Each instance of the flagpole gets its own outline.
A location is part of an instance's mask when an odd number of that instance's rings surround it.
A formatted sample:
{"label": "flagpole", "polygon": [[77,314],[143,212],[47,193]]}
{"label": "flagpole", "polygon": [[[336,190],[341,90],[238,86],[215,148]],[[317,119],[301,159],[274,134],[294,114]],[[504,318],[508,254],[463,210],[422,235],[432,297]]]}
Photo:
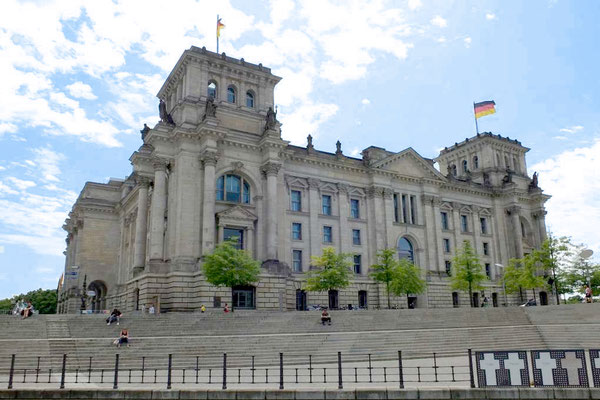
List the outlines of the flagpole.
{"label": "flagpole", "polygon": [[217,45],[216,52],[218,55],[219,51],[219,30],[218,26],[219,22],[219,15],[217,15],[217,19],[216,36],[216,41]]}
{"label": "flagpole", "polygon": [[479,133],[478,128],[478,124],[477,117],[475,111],[475,103],[473,103],[474,110],[474,114],[476,127],[476,132],[478,136]]}

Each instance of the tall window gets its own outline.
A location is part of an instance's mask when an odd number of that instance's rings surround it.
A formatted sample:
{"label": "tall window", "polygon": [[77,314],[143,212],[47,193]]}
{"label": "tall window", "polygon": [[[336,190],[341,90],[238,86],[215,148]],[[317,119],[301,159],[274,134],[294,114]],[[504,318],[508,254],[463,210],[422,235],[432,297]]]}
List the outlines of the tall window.
{"label": "tall window", "polygon": [[357,219],[360,217],[359,206],[359,200],[357,199],[352,199],[350,200],[351,212],[351,217]]}
{"label": "tall window", "polygon": [[217,96],[217,87],[216,83],[211,81],[212,82],[209,82],[207,89],[207,96],[213,98],[214,100]]}
{"label": "tall window", "polygon": [[487,256],[489,255],[489,244],[487,242],[483,242],[483,254]]}
{"label": "tall window", "polygon": [[505,156],[505,164],[506,168],[510,168],[510,164],[509,157],[507,156]]}
{"label": "tall window", "polygon": [[353,245],[360,245],[361,243],[360,230],[356,229],[353,229],[352,232]]}
{"label": "tall window", "polygon": [[445,263],[445,270],[447,275],[450,276],[451,276],[452,272],[452,265],[451,261],[446,260]]}
{"label": "tall window", "polygon": [[491,267],[490,263],[485,263],[485,272],[488,279],[491,279]]}
{"label": "tall window", "polygon": [[443,230],[447,230],[449,229],[448,218],[448,213],[446,212],[441,212],[441,225]]}
{"label": "tall window", "polygon": [[443,248],[445,253],[450,253],[450,239],[444,238],[443,241]]}
{"label": "tall window", "polygon": [[244,230],[242,229],[228,228],[224,228],[223,235],[224,241],[226,241],[230,240],[234,242],[234,246],[238,249],[243,249],[244,247]]}
{"label": "tall window", "polygon": [[406,238],[402,237],[398,242],[398,255],[400,259],[407,259],[411,262],[414,262],[414,258],[413,247],[412,243]]}
{"label": "tall window", "polygon": [[487,219],[483,217],[480,218],[481,233],[483,234],[487,234]]}
{"label": "tall window", "polygon": [[408,203],[407,195],[403,194],[402,194],[401,198],[402,206],[402,222],[404,223],[408,223],[408,206],[407,201]]}
{"label": "tall window", "polygon": [[473,167],[474,169],[478,169],[479,167],[478,156],[474,156],[473,159]]}
{"label": "tall window", "polygon": [[322,213],[325,215],[331,215],[332,211],[331,202],[331,196],[329,195],[322,195]]}
{"label": "tall window", "polygon": [[456,177],[457,175],[457,169],[456,165],[452,164],[454,165],[451,165],[451,169],[452,175]]}
{"label": "tall window", "polygon": [[251,286],[234,286],[232,289],[233,304],[234,308],[239,309],[256,309],[255,300],[255,287]]}
{"label": "tall window", "polygon": [[235,88],[234,88],[230,86],[230,87],[227,88],[227,101],[230,103],[236,103],[236,93]]}
{"label": "tall window", "polygon": [[468,171],[468,164],[467,160],[463,160],[462,163],[462,167],[463,173],[467,173]]}
{"label": "tall window", "polygon": [[302,251],[300,250],[293,250],[292,255],[292,267],[294,272],[302,272]]}
{"label": "tall window", "polygon": [[292,239],[295,240],[302,240],[302,227],[301,223],[292,223]]}
{"label": "tall window", "polygon": [[463,233],[468,232],[468,219],[467,215],[461,215],[461,230]]}
{"label": "tall window", "polygon": [[249,204],[250,202],[250,185],[242,178],[236,175],[227,174],[218,178],[217,181],[216,196],[216,200]]}
{"label": "tall window", "polygon": [[354,255],[353,257],[353,261],[354,273],[357,274],[361,274],[362,264],[361,255]]}
{"label": "tall window", "polygon": [[393,196],[394,214],[394,220],[395,222],[399,222],[399,209],[398,198],[398,194],[394,194]]}
{"label": "tall window", "polygon": [[252,92],[248,91],[246,94],[246,106],[250,108],[254,108],[254,95]]}
{"label": "tall window", "polygon": [[410,196],[410,223],[412,224],[416,224],[417,222],[416,202],[416,196]]}
{"label": "tall window", "polygon": [[301,211],[301,192],[297,190],[292,190],[291,193],[291,210],[294,211]]}
{"label": "tall window", "polygon": [[326,243],[332,243],[332,227],[330,226],[324,226],[323,229],[323,242]]}

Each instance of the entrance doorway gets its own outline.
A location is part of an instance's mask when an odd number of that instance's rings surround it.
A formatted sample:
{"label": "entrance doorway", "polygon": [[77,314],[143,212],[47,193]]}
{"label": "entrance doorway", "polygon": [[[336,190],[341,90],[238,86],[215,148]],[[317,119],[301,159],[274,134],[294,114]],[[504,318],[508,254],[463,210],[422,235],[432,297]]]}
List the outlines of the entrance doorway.
{"label": "entrance doorway", "polygon": [[492,293],[492,299],[493,307],[498,307],[498,294],[496,293]]}
{"label": "entrance doorway", "polygon": [[89,284],[88,288],[88,292],[95,292],[91,300],[91,308],[93,313],[99,312],[105,309],[107,289],[105,284],[101,281],[94,281]]}
{"label": "entrance doorway", "polygon": [[472,294],[473,298],[472,300],[473,304],[473,307],[478,307],[480,306],[479,301],[479,292],[478,294],[477,292]]}
{"label": "entrance doorway", "polygon": [[235,286],[233,289],[233,307],[240,309],[255,309],[255,286]]}
{"label": "entrance doorway", "polygon": [[415,309],[417,305],[417,297],[415,296],[408,296],[408,300],[407,298],[408,304],[408,308],[411,309]]}
{"label": "entrance doorway", "polygon": [[452,292],[452,303],[454,308],[458,308],[459,306],[459,296],[458,292]]}
{"label": "entrance doorway", "polygon": [[307,309],[307,295],[305,290],[297,289],[296,292],[296,310],[301,311],[306,311]]}
{"label": "entrance doorway", "polygon": [[339,307],[338,291],[336,290],[329,290],[328,295],[329,308],[332,309],[338,309]]}
{"label": "entrance doorway", "polygon": [[545,306],[548,305],[548,297],[547,292],[543,291],[541,291],[540,293],[539,291],[540,304],[541,306]]}
{"label": "entrance doorway", "polygon": [[359,308],[363,308],[366,309],[367,307],[367,291],[363,290],[360,290],[358,293],[358,302]]}

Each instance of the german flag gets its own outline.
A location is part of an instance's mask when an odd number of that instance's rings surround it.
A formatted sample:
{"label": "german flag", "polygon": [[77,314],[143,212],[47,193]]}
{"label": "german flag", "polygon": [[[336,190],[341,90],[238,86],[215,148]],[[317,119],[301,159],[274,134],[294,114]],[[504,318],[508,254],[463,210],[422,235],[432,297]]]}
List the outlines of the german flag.
{"label": "german flag", "polygon": [[492,101],[486,101],[478,103],[474,103],[474,108],[475,118],[477,119],[481,117],[495,113],[495,103],[492,99]]}
{"label": "german flag", "polygon": [[217,23],[217,38],[221,37],[220,36],[220,33],[221,29],[225,28],[225,25],[221,22],[221,18],[218,18]]}

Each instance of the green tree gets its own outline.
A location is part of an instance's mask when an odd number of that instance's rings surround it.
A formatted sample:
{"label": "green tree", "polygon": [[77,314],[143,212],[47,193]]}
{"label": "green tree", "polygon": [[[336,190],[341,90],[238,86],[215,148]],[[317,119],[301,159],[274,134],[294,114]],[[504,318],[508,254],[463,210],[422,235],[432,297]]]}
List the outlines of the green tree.
{"label": "green tree", "polygon": [[[211,254],[207,255],[203,265],[203,269],[206,280],[213,285],[220,287],[228,287],[232,289],[233,296],[233,287],[247,285],[258,281],[260,273],[260,263],[252,258],[245,250],[235,248],[236,240],[229,240],[217,245]],[[234,307],[232,300],[232,312]]]}
{"label": "green tree", "polygon": [[383,249],[377,253],[378,263],[371,266],[371,277],[376,281],[386,284],[387,302],[388,309],[391,309],[390,298],[390,286],[392,282],[396,278],[398,261],[394,259],[395,251],[394,249]]}
{"label": "green tree", "polygon": [[560,294],[569,293],[571,290],[569,286],[569,279],[566,270],[574,253],[575,247],[572,243],[570,238],[566,237],[555,237],[550,233],[547,238],[542,244],[536,255],[544,271],[548,271],[551,275],[556,295],[557,304],[560,304]]}
{"label": "green tree", "polygon": [[471,307],[474,307],[472,291],[482,289],[481,282],[485,281],[487,277],[484,272],[481,263],[469,241],[464,240],[462,248],[458,249],[457,253],[452,262],[453,266],[452,276],[450,278],[452,290],[453,289],[464,291],[468,291],[470,300]]}
{"label": "green tree", "polygon": [[391,283],[391,289],[394,294],[398,296],[402,295],[417,294],[423,293],[426,286],[425,281],[420,277],[421,273],[419,268],[407,259],[402,259],[397,262],[395,270],[394,278]]}
{"label": "green tree", "polygon": [[34,309],[41,314],[52,314],[56,313],[57,303],[57,291],[54,289],[40,289],[42,288],[36,290],[14,296],[10,299],[6,299],[0,300],[0,310],[12,309],[17,301],[23,300],[31,302]]}
{"label": "green tree", "polygon": [[506,293],[514,293],[522,289],[520,288],[533,290],[534,301],[536,301],[535,288],[544,288],[547,284],[546,278],[543,276],[544,270],[544,263],[540,260],[542,256],[540,250],[535,250],[531,253],[520,259],[511,259],[508,266],[504,272],[503,280],[505,287]]}
{"label": "green tree", "polygon": [[309,291],[327,291],[333,289],[341,289],[347,287],[350,283],[351,269],[351,264],[347,259],[349,255],[341,253],[338,254],[333,247],[325,247],[321,256],[312,256],[312,265],[318,269],[310,270],[304,288]]}

